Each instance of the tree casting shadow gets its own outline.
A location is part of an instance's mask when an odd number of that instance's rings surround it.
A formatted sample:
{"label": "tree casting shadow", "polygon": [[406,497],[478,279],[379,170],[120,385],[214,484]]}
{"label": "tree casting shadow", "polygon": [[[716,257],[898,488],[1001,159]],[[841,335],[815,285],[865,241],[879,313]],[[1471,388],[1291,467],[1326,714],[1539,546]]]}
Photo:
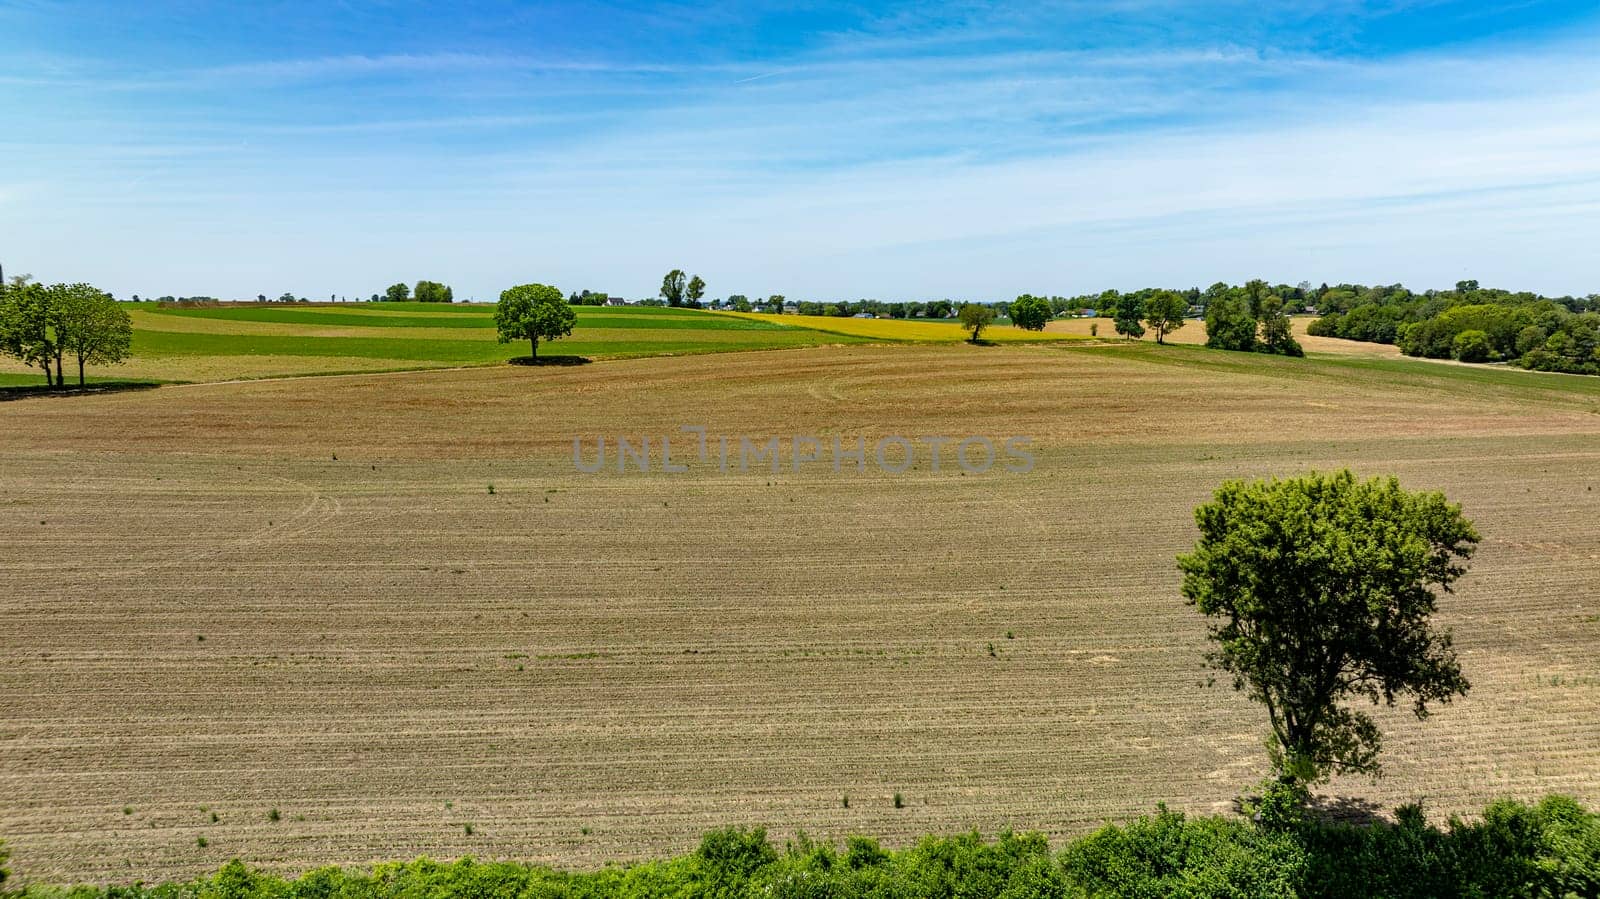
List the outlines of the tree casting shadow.
{"label": "tree casting shadow", "polygon": [[509,364],[527,366],[572,366],[588,364],[592,362],[591,358],[574,355],[548,355],[535,357],[527,356],[514,357],[508,360]]}
{"label": "tree casting shadow", "polygon": [[161,385],[157,382],[139,381],[93,383],[83,386],[72,385],[65,387],[46,386],[42,384],[5,386],[0,387],[0,402],[36,397],[54,397],[61,398],[152,389]]}

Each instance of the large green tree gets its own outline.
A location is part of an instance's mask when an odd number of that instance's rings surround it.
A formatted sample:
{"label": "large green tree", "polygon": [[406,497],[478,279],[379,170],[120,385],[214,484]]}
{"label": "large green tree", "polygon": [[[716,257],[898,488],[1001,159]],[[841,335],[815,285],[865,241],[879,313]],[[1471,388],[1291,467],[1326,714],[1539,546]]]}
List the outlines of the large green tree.
{"label": "large green tree", "polygon": [[1145,304],[1144,315],[1145,323],[1155,334],[1158,344],[1164,343],[1164,336],[1184,326],[1189,303],[1183,296],[1174,291],[1162,290],[1151,296]]}
{"label": "large green tree", "polygon": [[453,290],[448,286],[439,282],[424,280],[419,280],[413,290],[412,295],[416,302],[433,303],[448,303],[453,302]]}
{"label": "large green tree", "polygon": [[694,275],[689,281],[684,292],[685,301],[690,307],[699,308],[706,291],[706,283],[700,276]]}
{"label": "large green tree", "polygon": [[1378,773],[1381,733],[1370,717],[1343,704],[1352,699],[1392,705],[1404,695],[1418,718],[1427,717],[1430,703],[1444,703],[1468,690],[1448,632],[1436,631],[1431,624],[1440,591],[1449,593],[1480,539],[1469,520],[1439,492],[1406,492],[1394,478],[1359,481],[1348,471],[1265,482],[1228,481],[1195,514],[1201,536],[1193,552],[1178,557],[1184,598],[1209,618],[1210,664],[1231,675],[1235,687],[1266,707],[1272,734],[1269,744],[1274,767],[1282,782],[1302,787],[1337,773]]}
{"label": "large green tree", "polygon": [[29,280],[27,276],[18,276],[0,292],[0,353],[14,357],[30,366],[38,366],[44,373],[47,384],[56,384],[59,380],[52,374],[51,363],[57,359],[58,311],[56,307],[57,291]]}
{"label": "large green tree", "polygon": [[683,304],[686,287],[686,275],[681,269],[674,269],[664,276],[659,293],[662,298],[666,300],[669,306],[677,307]]}
{"label": "large green tree", "polygon": [[554,340],[570,335],[576,322],[576,314],[557,288],[541,284],[525,284],[512,287],[501,293],[495,313],[499,342],[505,343],[517,340],[530,340],[532,357],[537,358],[538,343],[541,339]]}
{"label": "large green tree", "polygon": [[1292,334],[1291,320],[1285,309],[1284,301],[1276,295],[1268,295],[1261,303],[1259,314],[1261,329],[1258,349],[1262,352],[1297,357],[1304,356],[1304,350]]}
{"label": "large green tree", "polygon": [[1114,297],[1113,317],[1115,331],[1121,336],[1138,339],[1144,335],[1145,329],[1141,321],[1144,312],[1142,300],[1136,294],[1119,294]]}
{"label": "large green tree", "polygon": [[959,309],[959,318],[962,328],[969,332],[969,341],[975,342],[979,340],[982,330],[992,323],[995,317],[994,309],[989,305],[974,303],[966,303]]}
{"label": "large green tree", "polygon": [[1207,347],[1236,351],[1255,351],[1259,323],[1251,310],[1249,301],[1242,290],[1227,289],[1225,285],[1214,285],[1208,296],[1206,311]]}
{"label": "large green tree", "polygon": [[58,338],[56,342],[58,353],[63,351],[76,359],[78,367],[78,384],[85,384],[85,364],[115,364],[126,359],[131,349],[132,329],[130,316],[107,294],[89,285],[80,283],[64,286],[57,297]]}
{"label": "large green tree", "polygon": [[1052,317],[1051,303],[1045,298],[1025,294],[1017,297],[1010,306],[1010,317],[1016,326],[1025,330],[1042,331]]}
{"label": "large green tree", "polygon": [[[405,302],[410,296],[410,287],[403,283],[396,283],[387,288],[385,295],[385,300],[392,302]],[[290,297],[289,302],[293,301],[292,295],[284,295]]]}

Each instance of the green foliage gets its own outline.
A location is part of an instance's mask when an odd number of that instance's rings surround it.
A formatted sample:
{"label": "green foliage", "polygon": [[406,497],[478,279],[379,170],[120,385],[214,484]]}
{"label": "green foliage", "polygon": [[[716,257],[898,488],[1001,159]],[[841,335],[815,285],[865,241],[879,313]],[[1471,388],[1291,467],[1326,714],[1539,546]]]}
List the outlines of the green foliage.
{"label": "green foliage", "polygon": [[1142,300],[1137,294],[1121,294],[1116,296],[1113,314],[1115,332],[1122,336],[1136,339],[1142,337],[1145,332],[1144,324],[1140,324],[1144,314],[1144,305]]}
{"label": "green foliage", "polygon": [[1452,342],[1452,357],[1457,361],[1473,363],[1480,363],[1489,361],[1496,356],[1487,333],[1481,330],[1466,330],[1458,333]]}
{"label": "green foliage", "polygon": [[1282,300],[1276,296],[1267,296],[1260,302],[1257,314],[1260,322],[1260,336],[1257,350],[1265,353],[1297,357],[1304,356],[1303,350],[1292,334],[1291,324]]}
{"label": "green foliage", "polygon": [[1068,847],[1062,861],[1071,881],[1082,885],[1089,896],[1146,897],[1232,897],[1258,899],[1295,897],[1308,862],[1304,851],[1293,833],[1254,828],[1243,822],[1214,818],[1187,819],[1181,814],[1163,809],[1157,816],[1139,819],[1123,827],[1110,826]]}
{"label": "green foliage", "polygon": [[66,285],[58,294],[58,346],[77,360],[79,386],[84,385],[86,364],[112,364],[124,361],[130,353],[132,340],[132,326],[130,316],[109,295],[87,284]]}
{"label": "green foliage", "polygon": [[678,307],[683,305],[686,288],[686,275],[681,269],[673,269],[663,279],[659,294],[672,307]]}
{"label": "green foliage", "polygon": [[1016,298],[1010,305],[1010,318],[1017,327],[1032,331],[1042,331],[1053,316],[1050,302],[1045,298],[1024,294]]}
{"label": "green foliage", "polygon": [[1184,598],[1211,619],[1209,663],[1233,676],[1233,685],[1266,707],[1272,731],[1272,761],[1281,778],[1313,783],[1335,772],[1377,773],[1381,736],[1371,718],[1341,705],[1344,699],[1361,698],[1393,705],[1399,695],[1410,694],[1416,717],[1426,717],[1429,702],[1445,702],[1469,689],[1456,660],[1449,633],[1434,633],[1429,624],[1437,602],[1433,587],[1447,591],[1460,576],[1479,538],[1469,521],[1439,493],[1404,491],[1394,478],[1358,482],[1349,471],[1266,482],[1227,481],[1195,514],[1201,535],[1193,553],[1178,557]]}
{"label": "green foliage", "polygon": [[1189,303],[1183,296],[1173,291],[1159,291],[1144,303],[1144,320],[1149,329],[1155,333],[1158,344],[1164,343],[1165,335],[1180,328],[1184,325]]}
{"label": "green foliage", "polygon": [[799,899],[1073,899],[1088,897],[1314,897],[1550,897],[1600,895],[1600,817],[1564,797],[1550,797],[1533,806],[1505,800],[1491,805],[1478,823],[1451,820],[1445,828],[1428,825],[1418,807],[1402,808],[1396,823],[1365,826],[1324,823],[1304,816],[1271,828],[1223,817],[1190,818],[1167,809],[1121,826],[1109,826],[1070,843],[1055,856],[1042,835],[1005,832],[989,842],[974,834],[925,838],[912,847],[890,852],[868,837],[849,837],[842,851],[799,835],[780,853],[761,830],[730,828],[708,834],[693,855],[575,874],[521,863],[418,860],[380,865],[369,871],[322,868],[288,881],[231,860],[213,876],[188,883],[60,888],[31,885],[15,894],[21,899],[507,899],[699,899],[703,897]]}
{"label": "green foliage", "polygon": [[982,330],[994,321],[995,313],[992,307],[984,304],[968,303],[962,306],[959,312],[959,318],[962,328],[970,333],[969,341],[975,342],[979,340]]}
{"label": "green foliage", "polygon": [[1250,352],[1255,350],[1258,325],[1257,319],[1251,312],[1249,302],[1241,291],[1230,291],[1209,301],[1206,308],[1207,346],[1219,349]]}
{"label": "green foliage", "polygon": [[684,292],[686,303],[690,308],[700,308],[706,291],[706,282],[698,275],[693,275],[689,281]]}
{"label": "green foliage", "polygon": [[570,335],[576,322],[576,315],[556,288],[541,284],[525,284],[510,288],[502,292],[495,311],[495,320],[500,343],[525,339],[530,341],[533,356],[537,357],[539,339],[554,340]]}
{"label": "green foliage", "polygon": [[[387,288],[385,295],[385,300],[391,302],[402,302],[407,301],[410,297],[410,287],[403,283],[396,283]],[[291,303],[293,299],[291,295],[285,295]]]}
{"label": "green foliage", "polygon": [[436,282],[425,280],[418,280],[412,294],[414,301],[424,303],[448,303],[453,302],[453,291],[449,286]]}
{"label": "green foliage", "polygon": [[51,373],[51,362],[57,358],[58,346],[56,341],[59,312],[57,301],[59,291],[27,280],[25,275],[0,288],[0,354],[15,357],[27,365],[41,368],[48,384],[55,383]]}

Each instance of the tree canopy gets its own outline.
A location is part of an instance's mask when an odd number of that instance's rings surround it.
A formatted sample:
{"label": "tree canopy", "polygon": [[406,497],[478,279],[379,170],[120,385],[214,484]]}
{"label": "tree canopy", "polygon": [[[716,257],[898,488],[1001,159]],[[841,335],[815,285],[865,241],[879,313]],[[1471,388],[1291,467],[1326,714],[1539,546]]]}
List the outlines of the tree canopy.
{"label": "tree canopy", "polygon": [[977,343],[983,329],[993,322],[995,315],[993,308],[987,305],[974,303],[967,303],[960,308],[959,317],[962,328],[969,332],[969,341]]}
{"label": "tree canopy", "polygon": [[[387,288],[385,295],[385,300],[392,302],[403,302],[410,298],[410,287],[403,283],[396,283]],[[290,298],[289,301],[292,301],[292,295],[285,295]]]}
{"label": "tree canopy", "polygon": [[77,360],[79,386],[85,384],[85,365],[90,364],[115,364],[126,359],[131,349],[132,327],[130,316],[109,295],[87,284],[65,285],[58,297],[58,346]]}
{"label": "tree canopy", "polygon": [[1119,294],[1115,299],[1113,319],[1115,331],[1121,336],[1138,339],[1144,335],[1145,329],[1141,322],[1144,310],[1141,298],[1134,294]]}
{"label": "tree canopy", "polygon": [[538,343],[541,339],[554,340],[570,335],[576,322],[576,314],[557,288],[541,284],[525,284],[512,287],[502,292],[495,310],[495,318],[499,342],[506,343],[515,340],[530,340],[532,357],[537,358]]}
{"label": "tree canopy", "polygon": [[1050,302],[1045,298],[1024,294],[1016,298],[1010,305],[1009,311],[1013,324],[1025,330],[1042,331],[1051,319],[1053,314]]}
{"label": "tree canopy", "polygon": [[1193,552],[1179,557],[1183,597],[1211,620],[1207,634],[1215,646],[1207,657],[1211,665],[1233,676],[1233,685],[1267,708],[1272,734],[1272,762],[1282,781],[1294,784],[1314,783],[1336,773],[1377,773],[1381,734],[1370,716],[1341,704],[1349,698],[1394,705],[1398,697],[1409,696],[1415,716],[1426,717],[1430,703],[1444,703],[1468,690],[1448,634],[1430,627],[1440,591],[1450,592],[1480,539],[1471,522],[1439,492],[1406,492],[1394,478],[1357,481],[1349,471],[1264,482],[1227,481],[1195,514],[1201,536]]}
{"label": "tree canopy", "polygon": [[453,292],[450,287],[441,283],[427,280],[419,280],[416,284],[412,294],[415,301],[425,303],[448,303],[453,302]]}
{"label": "tree canopy", "polygon": [[694,275],[689,281],[684,292],[685,301],[689,307],[700,308],[701,302],[705,295],[707,285],[699,275]]}
{"label": "tree canopy", "polygon": [[686,288],[686,274],[680,269],[674,269],[664,276],[659,293],[662,298],[666,300],[669,306],[676,307],[683,305]]}
{"label": "tree canopy", "polygon": [[1145,323],[1155,334],[1158,344],[1164,343],[1164,338],[1167,334],[1180,328],[1184,325],[1189,303],[1182,295],[1172,291],[1160,291],[1146,301],[1144,312]]}

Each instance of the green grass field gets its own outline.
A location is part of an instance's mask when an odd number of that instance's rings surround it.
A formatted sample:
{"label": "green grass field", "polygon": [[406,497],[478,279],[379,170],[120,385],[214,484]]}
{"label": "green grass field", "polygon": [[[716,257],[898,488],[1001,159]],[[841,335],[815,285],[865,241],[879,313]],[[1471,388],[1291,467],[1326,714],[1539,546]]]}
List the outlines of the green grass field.
{"label": "green grass field", "polygon": [[[491,305],[455,304],[234,305],[186,308],[124,303],[134,323],[133,357],[122,365],[93,368],[91,380],[153,380],[185,382],[499,364],[530,351],[526,342],[498,343]],[[787,348],[863,342],[867,338],[696,310],[653,307],[576,307],[577,325],[571,338],[541,343],[540,356],[580,356],[599,359]],[[34,385],[43,378],[11,359],[0,364],[0,387]]]}

